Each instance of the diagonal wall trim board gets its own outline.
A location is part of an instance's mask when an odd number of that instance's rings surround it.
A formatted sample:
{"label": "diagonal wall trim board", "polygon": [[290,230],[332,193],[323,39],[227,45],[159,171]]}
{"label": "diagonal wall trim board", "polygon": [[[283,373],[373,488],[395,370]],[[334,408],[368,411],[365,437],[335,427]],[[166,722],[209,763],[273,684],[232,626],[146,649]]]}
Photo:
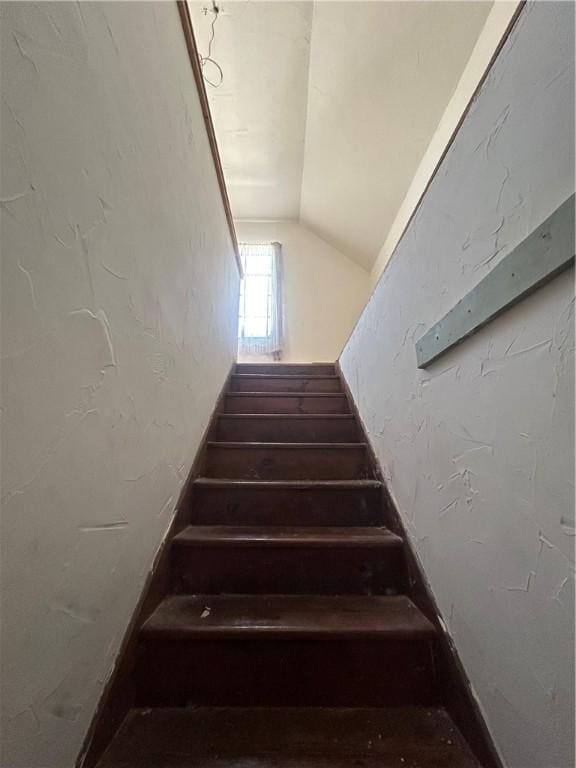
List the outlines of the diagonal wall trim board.
{"label": "diagonal wall trim board", "polygon": [[225,179],[209,103],[201,68],[200,61],[187,0],[177,0],[177,6],[193,73],[197,89],[214,165],[231,239],[238,272],[242,279],[243,271],[233,217],[232,213]]}
{"label": "diagonal wall trim board", "polygon": [[575,253],[574,215],[575,195],[571,195],[561,206],[510,253],[440,320],[425,333],[416,343],[417,366],[424,369],[447,351],[463,341],[499,315],[555,277],[574,263]]}

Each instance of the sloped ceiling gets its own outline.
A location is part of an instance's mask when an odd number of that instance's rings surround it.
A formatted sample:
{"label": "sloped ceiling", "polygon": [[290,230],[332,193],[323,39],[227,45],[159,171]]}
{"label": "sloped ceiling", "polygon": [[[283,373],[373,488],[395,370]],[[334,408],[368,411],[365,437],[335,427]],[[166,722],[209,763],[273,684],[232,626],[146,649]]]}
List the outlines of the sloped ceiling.
{"label": "sloped ceiling", "polygon": [[[223,0],[214,28],[214,38],[211,53],[223,71],[222,84],[217,88],[206,86],[233,213],[236,219],[299,219],[307,103],[310,41],[313,5],[307,2],[247,2],[243,0]],[[207,56],[214,14],[202,12],[204,8],[211,8],[211,2],[189,2],[199,53]],[[218,83],[219,73],[209,61],[202,72],[212,81]]]}
{"label": "sloped ceiling", "polygon": [[[274,2],[242,0],[221,1],[211,53],[225,75],[219,88],[207,87],[234,217],[245,220],[297,219],[367,269],[371,268],[443,112],[453,92],[493,3],[489,2],[363,2]],[[192,1],[190,5],[200,54],[207,55],[214,14],[202,10],[212,4]],[[208,61],[203,72],[210,80],[217,80],[218,71]]]}

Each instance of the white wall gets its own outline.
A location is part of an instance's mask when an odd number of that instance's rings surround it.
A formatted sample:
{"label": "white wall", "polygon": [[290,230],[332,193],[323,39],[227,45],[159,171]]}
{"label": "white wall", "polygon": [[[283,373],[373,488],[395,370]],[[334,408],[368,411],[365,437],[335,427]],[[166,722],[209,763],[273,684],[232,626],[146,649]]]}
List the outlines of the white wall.
{"label": "white wall", "polygon": [[574,191],[574,6],[570,3],[540,2],[527,5],[407,231],[382,276],[340,360],[391,489],[506,766],[517,768],[568,768],[574,764],[573,682],[574,678],[574,494],[573,364],[574,294],[573,271],[563,274],[423,371],[416,369],[415,341]]}
{"label": "white wall", "polygon": [[368,269],[372,267],[422,158],[456,86],[492,5],[488,2],[435,2],[401,1],[369,2],[315,2],[313,15],[300,220],[317,234]]}
{"label": "white wall", "polygon": [[236,228],[239,241],[254,243],[279,241],[283,246],[284,300],[284,330],[283,361],[298,362],[333,361],[337,359],[368,297],[369,283],[369,273],[299,224],[291,221],[272,222],[236,222]]}
{"label": "white wall", "polygon": [[377,281],[400,239],[446,148],[489,65],[519,5],[519,0],[498,0],[492,6],[456,87],[411,181],[410,185],[389,229],[381,249],[371,269],[371,279],[373,283]]}
{"label": "white wall", "polygon": [[235,357],[238,276],[198,99],[175,3],[39,3],[3,3],[2,44],[2,352],[3,356],[2,681],[3,719],[0,762],[4,768],[67,768],[74,764],[153,558],[171,520],[175,504],[226,375]]}

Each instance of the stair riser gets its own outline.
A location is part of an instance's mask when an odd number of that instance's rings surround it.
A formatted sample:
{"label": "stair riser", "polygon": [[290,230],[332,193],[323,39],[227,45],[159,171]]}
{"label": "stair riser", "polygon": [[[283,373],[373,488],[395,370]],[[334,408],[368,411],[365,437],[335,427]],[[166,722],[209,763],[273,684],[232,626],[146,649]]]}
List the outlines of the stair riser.
{"label": "stair riser", "polygon": [[148,753],[138,763],[134,759],[134,753],[126,762],[110,764],[107,763],[98,768],[166,768],[406,768],[479,768],[478,764],[470,758],[462,757],[459,753],[455,755],[452,747],[438,748],[432,752],[428,750],[414,750],[409,744],[390,757],[327,756],[301,755],[295,756],[281,754],[255,755],[250,753],[239,756],[225,756],[221,757],[173,754],[171,750],[166,754]]}
{"label": "stair riser", "polygon": [[377,547],[292,547],[238,546],[216,547],[187,545],[174,547],[172,554],[173,576],[173,591],[177,593],[206,594],[384,594],[387,589],[402,591],[402,548],[397,546]]}
{"label": "stair riser", "polygon": [[298,413],[316,414],[327,413],[349,413],[350,411],[345,395],[318,397],[313,396],[303,397],[296,395],[265,396],[253,395],[238,396],[230,395],[226,396],[224,402],[224,413]]}
{"label": "stair riser", "polygon": [[430,640],[367,640],[359,639],[337,640],[172,640],[148,639],[140,646],[137,670],[137,706],[174,706],[197,705],[234,706],[377,706],[419,704],[428,705],[435,703]]}
{"label": "stair riser", "polygon": [[311,448],[282,447],[273,449],[265,447],[260,448],[244,447],[238,448],[210,446],[206,456],[205,476],[217,478],[263,480],[298,480],[303,479],[326,480],[342,480],[367,478],[369,474],[365,447],[359,445],[353,447]]}
{"label": "stair riser", "polygon": [[291,418],[243,418],[239,419],[222,417],[218,419],[214,439],[222,441],[250,442],[356,442],[359,437],[357,426],[353,419],[310,418],[295,419]]}
{"label": "stair riser", "polygon": [[[158,748],[158,743],[168,744],[172,753],[190,759],[214,756],[246,756],[263,754],[277,757],[288,755],[294,760],[305,760],[311,756],[321,756],[329,761],[330,768],[342,764],[331,762],[337,759],[348,760],[341,765],[351,768],[350,760],[367,754],[377,760],[396,758],[392,765],[396,768],[402,768],[401,757],[414,756],[414,761],[405,760],[404,768],[414,768],[424,751],[435,753],[451,746],[454,754],[460,743],[459,736],[444,712],[435,708],[342,708],[338,709],[316,708],[208,708],[203,708],[140,710],[124,728],[123,741],[128,758],[137,754],[147,767],[146,759]],[[433,762],[434,768],[445,764]],[[458,762],[458,768],[464,768],[464,763]],[[455,768],[456,762],[445,763]],[[377,762],[378,768],[382,768],[383,762]],[[296,768],[301,768],[301,763],[295,763]]]}
{"label": "stair riser", "polygon": [[379,488],[329,490],[325,489],[212,488],[194,488],[190,522],[199,525],[257,525],[364,526],[378,524],[380,520],[380,492]]}
{"label": "stair riser", "polygon": [[426,750],[415,750],[407,746],[385,760],[381,757],[319,756],[302,755],[297,757],[282,754],[262,755],[247,754],[239,756],[227,756],[221,757],[172,754],[147,753],[141,762],[135,762],[133,753],[127,762],[101,765],[101,768],[182,768],[404,768],[405,766],[419,768],[479,768],[478,764],[470,759],[461,757],[460,754],[454,755],[454,750],[449,747],[434,750],[433,754]]}
{"label": "stair riser", "polygon": [[337,374],[334,364],[327,363],[311,364],[255,364],[245,363],[236,365],[234,373],[239,374],[289,375],[312,376],[333,376]]}
{"label": "stair riser", "polygon": [[331,393],[342,392],[339,378],[321,378],[291,377],[279,378],[243,377],[233,376],[230,381],[230,391],[245,392],[323,392]]}

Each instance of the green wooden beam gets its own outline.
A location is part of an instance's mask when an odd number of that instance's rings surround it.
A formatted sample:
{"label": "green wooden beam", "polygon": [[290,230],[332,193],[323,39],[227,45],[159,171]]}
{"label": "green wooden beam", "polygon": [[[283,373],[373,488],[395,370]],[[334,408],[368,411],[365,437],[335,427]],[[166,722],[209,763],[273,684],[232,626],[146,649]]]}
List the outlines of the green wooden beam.
{"label": "green wooden beam", "polygon": [[461,343],[496,317],[551,280],[574,263],[575,255],[575,196],[572,195],[544,222],[511,252],[439,321],[426,332],[416,343],[417,366],[424,369],[450,349]]}

